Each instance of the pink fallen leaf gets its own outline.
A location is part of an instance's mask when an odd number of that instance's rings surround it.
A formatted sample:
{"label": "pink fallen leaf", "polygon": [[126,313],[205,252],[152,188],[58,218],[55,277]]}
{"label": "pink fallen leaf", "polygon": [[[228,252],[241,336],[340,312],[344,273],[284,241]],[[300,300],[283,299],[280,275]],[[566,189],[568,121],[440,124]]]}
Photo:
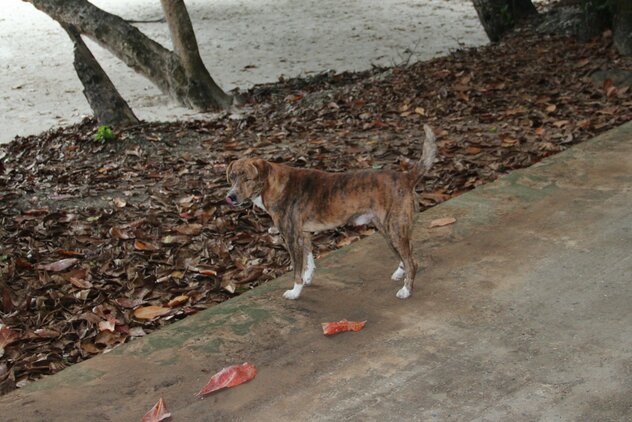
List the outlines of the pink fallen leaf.
{"label": "pink fallen leaf", "polygon": [[223,369],[211,377],[211,378],[207,385],[203,387],[197,395],[199,396],[208,394],[221,389],[233,387],[239,385],[252,379],[256,376],[257,371],[255,366],[249,363],[244,363],[240,365],[234,365]]}
{"label": "pink fallen leaf", "polygon": [[145,320],[151,320],[155,318],[159,317],[168,313],[172,310],[167,307],[157,306],[151,305],[153,306],[148,306],[137,308],[133,313],[134,317],[138,319]]}
{"label": "pink fallen leaf", "polygon": [[446,226],[452,224],[456,222],[456,218],[452,217],[445,217],[437,219],[436,219],[430,222],[429,228],[441,227]]}
{"label": "pink fallen leaf", "polygon": [[342,320],[337,322],[321,323],[324,335],[331,335],[343,332],[351,331],[355,332],[359,331],[363,329],[367,321],[356,322],[352,321]]}
{"label": "pink fallen leaf", "polygon": [[64,259],[48,264],[43,264],[37,265],[37,269],[56,272],[64,271],[74,265],[79,259],[73,258]]}
{"label": "pink fallen leaf", "polygon": [[144,415],[140,422],[159,422],[166,419],[171,417],[171,413],[167,411],[166,406],[162,398],[160,398],[158,402]]}

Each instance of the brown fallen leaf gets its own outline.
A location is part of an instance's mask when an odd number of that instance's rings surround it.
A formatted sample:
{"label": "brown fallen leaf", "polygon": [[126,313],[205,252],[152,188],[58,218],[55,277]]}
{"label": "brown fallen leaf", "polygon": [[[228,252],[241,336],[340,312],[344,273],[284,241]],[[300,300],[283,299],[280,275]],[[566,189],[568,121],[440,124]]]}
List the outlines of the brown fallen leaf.
{"label": "brown fallen leaf", "polygon": [[0,395],[8,393],[16,388],[15,376],[13,368],[9,369],[5,362],[0,362]]}
{"label": "brown fallen leaf", "polygon": [[114,332],[115,328],[115,323],[114,319],[109,319],[104,321],[100,321],[98,325],[100,331],[107,331]]}
{"label": "brown fallen leaf", "polygon": [[507,148],[512,147],[519,143],[520,142],[516,139],[508,138],[503,138],[501,144],[502,147]]}
{"label": "brown fallen leaf", "polygon": [[24,211],[23,214],[26,215],[30,215],[34,216],[39,215],[44,215],[49,213],[49,209],[47,208],[36,208],[32,209],[29,209]]}
{"label": "brown fallen leaf", "polygon": [[8,327],[8,326],[0,324],[0,357],[4,356],[4,348],[8,345],[14,342],[19,339],[19,334]]}
{"label": "brown fallen leaf", "polygon": [[83,256],[83,252],[74,250],[69,250],[59,249],[58,248],[57,253],[63,256]]}
{"label": "brown fallen leaf", "polygon": [[189,265],[188,270],[196,272],[202,275],[209,276],[215,276],[217,275],[217,271],[206,265],[200,264],[201,265],[194,266],[190,266]]}
{"label": "brown fallen leaf", "polygon": [[33,267],[33,265],[25,259],[19,257],[15,259],[15,264],[17,268],[26,269],[32,269]]}
{"label": "brown fallen leaf", "polygon": [[570,122],[567,120],[559,120],[554,122],[553,121],[553,125],[559,128],[568,124]]}
{"label": "brown fallen leaf", "polygon": [[160,249],[158,246],[150,242],[142,241],[137,239],[134,243],[134,247],[136,250],[147,251],[156,251]]}
{"label": "brown fallen leaf", "polygon": [[90,276],[89,271],[85,268],[80,268],[68,272],[61,275],[63,278],[68,281],[74,286],[80,289],[87,289],[93,286],[90,280]]}
{"label": "brown fallen leaf", "polygon": [[191,235],[193,236],[198,235],[202,232],[203,228],[203,224],[184,224],[176,227],[175,230],[178,233],[184,235]]}
{"label": "brown fallen leaf", "polygon": [[184,244],[189,242],[189,237],[184,235],[166,235],[168,236],[164,236],[161,240],[161,243],[166,244]]}
{"label": "brown fallen leaf", "polygon": [[124,199],[117,197],[112,200],[112,201],[117,208],[123,208],[126,206],[126,202]]}
{"label": "brown fallen leaf", "polygon": [[324,335],[331,335],[343,332],[352,331],[356,332],[361,330],[365,326],[367,321],[356,322],[343,320],[337,322],[321,323]]}
{"label": "brown fallen leaf", "polygon": [[151,305],[152,306],[141,307],[134,310],[133,314],[135,318],[143,320],[152,320],[156,318],[166,314],[172,310],[170,308],[166,307]]}
{"label": "brown fallen leaf", "polygon": [[187,302],[189,298],[189,296],[185,295],[179,295],[172,299],[167,303],[167,306],[172,308],[178,306],[179,306]]}
{"label": "brown fallen leaf", "polygon": [[164,398],[160,398],[158,402],[143,416],[140,422],[159,422],[166,419],[171,417],[171,413],[167,411],[165,403],[163,399]]}
{"label": "brown fallen leaf", "polygon": [[110,228],[109,233],[111,236],[117,239],[125,240],[134,238],[134,236],[125,231],[118,227],[114,226]]}
{"label": "brown fallen leaf", "polygon": [[64,271],[74,265],[79,260],[75,258],[68,258],[64,259],[48,264],[41,264],[36,266],[37,269],[56,272]]}
{"label": "brown fallen leaf", "polygon": [[585,66],[590,63],[590,59],[586,58],[582,58],[584,59],[580,59],[575,65],[576,68],[581,68]]}
{"label": "brown fallen leaf", "polygon": [[339,248],[347,246],[354,242],[354,241],[359,240],[359,236],[349,236],[341,239],[336,243],[336,246]]}
{"label": "brown fallen leaf", "polygon": [[482,148],[470,146],[472,147],[468,147],[465,149],[465,153],[469,155],[475,155],[480,153]]}
{"label": "brown fallen leaf", "polygon": [[431,221],[429,227],[430,228],[441,227],[452,224],[456,222],[456,218],[452,217],[442,217],[444,218],[439,218]]}
{"label": "brown fallen leaf", "polygon": [[256,375],[257,371],[255,366],[247,362],[240,365],[236,365],[229,367],[223,369],[211,377],[211,378],[207,385],[202,388],[197,394],[197,396],[205,395],[224,388],[228,388],[236,386],[253,379]]}
{"label": "brown fallen leaf", "polygon": [[42,329],[38,329],[34,330],[34,335],[35,333],[38,337],[47,338],[54,338],[59,337],[61,333],[59,331],[52,329],[44,328],[40,328]]}

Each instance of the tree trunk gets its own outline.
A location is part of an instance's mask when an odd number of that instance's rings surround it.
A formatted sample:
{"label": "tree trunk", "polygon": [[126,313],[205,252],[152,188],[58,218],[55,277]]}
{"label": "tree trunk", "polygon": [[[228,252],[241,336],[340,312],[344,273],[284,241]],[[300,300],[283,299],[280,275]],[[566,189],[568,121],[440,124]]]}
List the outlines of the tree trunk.
{"label": "tree trunk", "polygon": [[[136,28],[117,16],[104,11],[85,0],[25,0],[60,23],[70,25],[105,48],[129,66],[152,81],[161,91],[175,99],[184,106],[204,111],[225,108],[232,102],[231,97],[224,93],[213,83],[215,89],[207,89],[208,80],[193,79],[199,76],[188,74],[178,55],[168,50],[146,36]],[[203,88],[195,92],[192,87]]]}
{"label": "tree trunk", "polygon": [[183,0],[161,0],[161,4],[169,27],[175,54],[180,58],[180,61],[188,78],[189,84],[188,89],[190,97],[198,95],[215,98],[225,108],[229,106],[232,102],[232,98],[220,89],[211,77],[202,60],[199,54],[199,50],[195,35],[190,18]]}
{"label": "tree trunk", "polygon": [[615,4],[613,20],[613,36],[614,44],[621,55],[632,55],[632,2],[629,0],[616,0]]}
{"label": "tree trunk", "polygon": [[120,95],[114,85],[85,44],[75,27],[61,25],[74,43],[74,67],[84,87],[84,94],[94,113],[99,124],[117,127],[124,127],[139,123],[139,121],[127,103]]}
{"label": "tree trunk", "polygon": [[538,14],[531,0],[472,0],[474,7],[476,10],[480,21],[490,41],[495,42],[499,41],[503,34],[512,29],[519,20],[533,14]]}

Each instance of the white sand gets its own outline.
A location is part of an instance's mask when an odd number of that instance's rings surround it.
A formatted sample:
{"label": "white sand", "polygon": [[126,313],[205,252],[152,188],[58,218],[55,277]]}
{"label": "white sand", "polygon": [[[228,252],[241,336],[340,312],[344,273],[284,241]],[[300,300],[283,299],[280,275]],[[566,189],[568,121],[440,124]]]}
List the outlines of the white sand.
{"label": "white sand", "polygon": [[[202,56],[212,76],[226,91],[236,87],[245,89],[255,84],[275,81],[282,75],[289,77],[316,73],[330,69],[338,71],[368,69],[373,65],[393,65],[406,60],[412,52],[411,61],[424,60],[466,46],[476,46],[488,42],[469,0],[188,0],[186,4],[193,21]],[[73,123],[91,113],[72,65],[72,44],[56,22],[21,0],[0,0],[0,143],[9,141],[16,135],[36,134],[51,127]],[[169,120],[203,116],[172,103],[147,80],[136,74],[109,53],[92,43],[87,43],[119,90],[142,120]],[[159,0],[93,0],[99,7],[128,19],[143,20],[160,18],[162,14]],[[145,34],[170,48],[168,29],[165,23],[137,24]]]}

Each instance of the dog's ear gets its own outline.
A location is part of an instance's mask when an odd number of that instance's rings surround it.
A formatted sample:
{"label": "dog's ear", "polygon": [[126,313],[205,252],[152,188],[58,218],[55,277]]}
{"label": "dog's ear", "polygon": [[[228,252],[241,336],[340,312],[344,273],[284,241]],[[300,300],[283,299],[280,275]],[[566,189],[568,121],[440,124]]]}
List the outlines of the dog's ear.
{"label": "dog's ear", "polygon": [[232,170],[232,168],[236,161],[231,161],[233,162],[230,162],[226,169],[226,178],[228,183],[232,183],[231,182],[229,177]]}
{"label": "dog's ear", "polygon": [[257,177],[263,179],[267,177],[268,176],[268,172],[269,166],[268,162],[262,159],[252,159],[252,164],[255,168],[257,172],[256,173],[255,177]]}
{"label": "dog's ear", "polygon": [[257,178],[259,174],[259,170],[255,164],[255,160],[248,160],[245,166],[244,167],[244,172],[248,180],[253,180]]}

